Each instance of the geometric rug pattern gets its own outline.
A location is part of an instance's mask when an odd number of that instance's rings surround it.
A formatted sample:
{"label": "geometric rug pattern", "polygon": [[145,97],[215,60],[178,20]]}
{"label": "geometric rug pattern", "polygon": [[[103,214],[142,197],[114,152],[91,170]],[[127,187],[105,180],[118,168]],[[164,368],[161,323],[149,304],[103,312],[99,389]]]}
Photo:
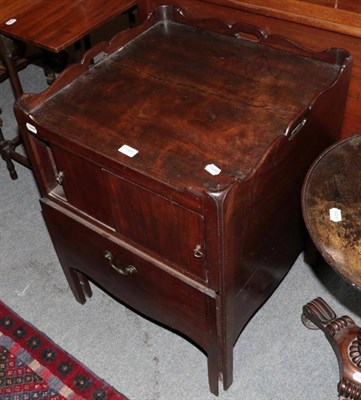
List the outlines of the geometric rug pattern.
{"label": "geometric rug pattern", "polygon": [[121,394],[100,379],[73,357],[67,353],[34,327],[22,319],[0,301],[0,400],[126,400],[125,396]]}

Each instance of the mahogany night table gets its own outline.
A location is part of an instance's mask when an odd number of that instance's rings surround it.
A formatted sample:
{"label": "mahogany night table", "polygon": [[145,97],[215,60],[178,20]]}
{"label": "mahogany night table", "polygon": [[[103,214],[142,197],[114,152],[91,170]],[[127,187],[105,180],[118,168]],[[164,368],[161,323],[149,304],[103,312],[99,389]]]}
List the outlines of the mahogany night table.
{"label": "mahogany night table", "polygon": [[[227,390],[233,378],[233,346],[246,323],[277,286],[295,260],[303,246],[303,227],[300,206],[300,195],[303,179],[311,163],[321,151],[336,139],[341,126],[351,69],[350,53],[335,48],[319,53],[309,52],[280,37],[268,36],[255,27],[238,23],[229,25],[216,19],[196,20],[188,18],[180,8],[161,6],[153,11],[142,25],[119,34],[109,43],[102,44],[89,51],[82,62],[67,68],[48,90],[38,95],[23,95],[16,104],[16,114],[41,193],[43,214],[66,277],[77,300],[83,304],[91,293],[88,278],[137,311],[187,336],[207,354],[210,390],[217,395],[219,378]],[[99,53],[103,58],[94,64],[90,61]]]}

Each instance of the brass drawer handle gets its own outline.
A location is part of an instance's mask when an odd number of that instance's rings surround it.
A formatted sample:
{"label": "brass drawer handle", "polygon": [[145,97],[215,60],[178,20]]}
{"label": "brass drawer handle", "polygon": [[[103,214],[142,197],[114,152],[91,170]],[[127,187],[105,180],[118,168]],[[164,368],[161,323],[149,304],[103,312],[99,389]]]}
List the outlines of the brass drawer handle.
{"label": "brass drawer handle", "polygon": [[196,245],[196,246],[193,251],[194,251],[194,257],[197,258],[201,258],[203,257],[203,253],[201,249],[201,245],[197,244],[199,245]]}
{"label": "brass drawer handle", "polygon": [[126,276],[137,272],[136,266],[130,265],[123,267],[115,265],[114,261],[114,257],[112,253],[110,251],[106,250],[104,252],[104,258],[108,261],[110,266],[117,272],[124,276]]}

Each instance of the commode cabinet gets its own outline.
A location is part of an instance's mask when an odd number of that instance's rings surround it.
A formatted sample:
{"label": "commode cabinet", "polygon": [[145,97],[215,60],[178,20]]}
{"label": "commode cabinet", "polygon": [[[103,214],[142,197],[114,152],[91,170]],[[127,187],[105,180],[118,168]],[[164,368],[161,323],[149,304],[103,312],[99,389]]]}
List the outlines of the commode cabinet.
{"label": "commode cabinet", "polygon": [[68,67],[48,90],[39,95],[25,95],[16,103],[16,113],[41,193],[43,214],[64,272],[76,299],[82,303],[91,295],[88,278],[135,310],[189,337],[204,350],[208,358],[210,389],[218,394],[218,380],[222,379],[225,390],[232,382],[233,346],[246,323],[277,286],[302,249],[303,239],[299,200],[303,177],[314,158],[337,137],[341,125],[351,66],[351,56],[343,50],[333,49],[320,53],[311,53],[279,37],[267,36],[255,27],[239,24],[231,26],[217,20],[191,20],[178,8],[163,6],[153,11],[144,24],[119,34],[109,43],[99,45],[89,51],[81,63]]}

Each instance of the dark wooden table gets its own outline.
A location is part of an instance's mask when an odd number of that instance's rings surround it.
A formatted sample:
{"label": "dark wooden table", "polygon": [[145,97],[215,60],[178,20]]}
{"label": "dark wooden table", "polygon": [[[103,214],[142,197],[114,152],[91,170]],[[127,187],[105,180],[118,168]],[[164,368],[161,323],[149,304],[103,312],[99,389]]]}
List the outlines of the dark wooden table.
{"label": "dark wooden table", "polygon": [[[136,5],[136,0],[64,0],[60,1],[44,0],[0,0],[0,51],[16,97],[20,96],[23,92],[14,60],[13,39],[17,39],[23,42],[57,53],[74,43],[108,21]],[[0,154],[7,164],[8,169],[12,178],[16,179],[17,175],[12,160],[17,161],[25,165],[29,166],[27,158],[19,154],[15,149],[22,139],[17,135],[13,140],[5,140],[0,129]]]}
{"label": "dark wooden table", "polygon": [[[303,190],[302,202],[304,218],[311,237],[318,250],[331,267],[344,279],[353,286],[361,291],[361,135],[359,134],[337,143],[322,154],[311,168],[306,178]],[[361,399],[361,330],[350,317],[337,318],[334,312],[322,299],[318,298],[305,306],[303,318],[305,325],[311,328],[315,326],[323,330],[335,351],[339,362],[341,377],[339,388],[339,394],[346,398]]]}

